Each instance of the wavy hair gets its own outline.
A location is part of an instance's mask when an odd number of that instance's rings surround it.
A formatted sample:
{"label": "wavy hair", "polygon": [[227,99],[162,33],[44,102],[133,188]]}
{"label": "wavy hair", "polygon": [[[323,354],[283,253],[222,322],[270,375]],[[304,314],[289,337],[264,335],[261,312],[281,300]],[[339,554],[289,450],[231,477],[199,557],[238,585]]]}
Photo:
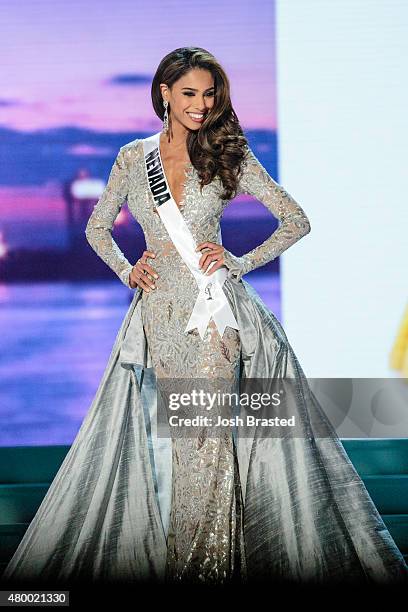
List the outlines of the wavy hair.
{"label": "wavy hair", "polygon": [[[183,47],[174,50],[165,56],[161,61],[152,80],[151,93],[153,107],[159,118],[163,121],[164,115],[163,97],[160,88],[160,83],[164,83],[171,89],[174,83],[192,69],[198,68],[210,71],[214,80],[214,105],[197,131],[189,130],[187,138],[187,148],[191,162],[199,174],[201,187],[212,182],[217,175],[220,179],[224,189],[221,199],[229,200],[236,196],[240,170],[248,143],[231,103],[229,80],[224,70],[214,56],[205,49],[197,47]],[[171,118],[169,112],[169,131],[171,128]]]}

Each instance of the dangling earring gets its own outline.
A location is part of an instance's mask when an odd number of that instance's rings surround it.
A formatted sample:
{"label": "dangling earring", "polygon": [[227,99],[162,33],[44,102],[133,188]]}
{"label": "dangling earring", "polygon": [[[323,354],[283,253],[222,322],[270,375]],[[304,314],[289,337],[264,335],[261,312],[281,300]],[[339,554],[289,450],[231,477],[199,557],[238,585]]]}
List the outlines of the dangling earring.
{"label": "dangling earring", "polygon": [[166,133],[167,133],[169,128],[168,111],[167,109],[168,105],[168,101],[164,99],[163,103],[165,110],[163,121],[163,132]]}

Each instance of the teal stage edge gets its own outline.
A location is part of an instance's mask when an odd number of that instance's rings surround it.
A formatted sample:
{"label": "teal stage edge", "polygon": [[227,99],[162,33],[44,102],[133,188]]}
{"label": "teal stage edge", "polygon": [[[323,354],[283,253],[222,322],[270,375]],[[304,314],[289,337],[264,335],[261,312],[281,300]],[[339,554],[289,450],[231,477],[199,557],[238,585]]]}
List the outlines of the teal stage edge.
{"label": "teal stage edge", "polygon": [[[65,446],[7,447],[0,447],[0,575],[12,556],[46,493],[70,447]],[[340,439],[350,459],[364,482],[367,489],[397,545],[408,563],[408,437],[399,439]]]}

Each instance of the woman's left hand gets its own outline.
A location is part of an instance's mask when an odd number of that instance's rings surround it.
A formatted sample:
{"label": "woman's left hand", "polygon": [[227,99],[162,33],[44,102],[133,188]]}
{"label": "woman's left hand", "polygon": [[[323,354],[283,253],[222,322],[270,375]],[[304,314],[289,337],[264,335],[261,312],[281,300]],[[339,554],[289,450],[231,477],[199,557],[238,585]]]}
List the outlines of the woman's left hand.
{"label": "woman's left hand", "polygon": [[[197,246],[196,251],[201,251],[206,248],[205,252],[202,256],[199,261],[199,266],[204,274],[210,275],[218,269],[224,265],[224,247],[216,243],[208,242],[203,242]],[[207,269],[211,266],[210,270]]]}

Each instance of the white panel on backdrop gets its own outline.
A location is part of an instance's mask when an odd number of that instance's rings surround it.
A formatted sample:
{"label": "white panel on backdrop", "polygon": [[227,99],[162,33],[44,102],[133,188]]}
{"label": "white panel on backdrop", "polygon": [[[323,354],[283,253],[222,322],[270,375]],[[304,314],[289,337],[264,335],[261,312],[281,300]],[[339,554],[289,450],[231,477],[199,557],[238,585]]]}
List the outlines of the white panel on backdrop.
{"label": "white panel on backdrop", "polygon": [[408,210],[406,195],[408,124],[407,120],[408,88],[406,79],[408,50],[408,2],[387,0],[364,2],[337,0],[325,3],[320,0],[277,0],[277,78],[279,146],[279,180],[303,207],[311,220],[311,233],[281,257],[282,271],[282,321],[307,375],[313,377],[391,377],[400,375],[389,366],[390,353],[407,303]]}

